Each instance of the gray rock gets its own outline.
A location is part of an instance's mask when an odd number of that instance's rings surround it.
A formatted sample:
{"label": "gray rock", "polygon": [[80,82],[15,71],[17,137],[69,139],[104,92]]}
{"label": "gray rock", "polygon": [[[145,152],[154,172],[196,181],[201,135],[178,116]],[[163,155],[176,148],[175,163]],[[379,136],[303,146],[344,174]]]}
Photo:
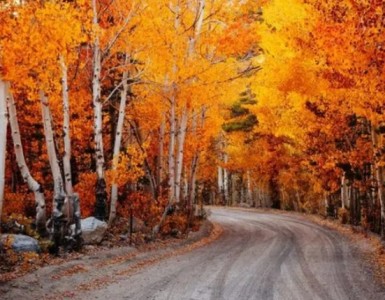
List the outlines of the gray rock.
{"label": "gray rock", "polygon": [[36,252],[36,253],[40,252],[40,249],[39,244],[37,240],[31,237],[25,235],[17,234],[2,234],[1,237],[1,244],[11,242],[11,246],[14,251],[18,253],[23,252]]}
{"label": "gray rock", "polygon": [[[99,220],[93,217],[88,217],[90,218],[83,219],[81,220],[81,224],[82,236],[84,244],[99,244],[102,240],[105,234],[108,227],[107,223]],[[76,229],[75,228],[74,225],[71,226],[73,226],[72,230]]]}

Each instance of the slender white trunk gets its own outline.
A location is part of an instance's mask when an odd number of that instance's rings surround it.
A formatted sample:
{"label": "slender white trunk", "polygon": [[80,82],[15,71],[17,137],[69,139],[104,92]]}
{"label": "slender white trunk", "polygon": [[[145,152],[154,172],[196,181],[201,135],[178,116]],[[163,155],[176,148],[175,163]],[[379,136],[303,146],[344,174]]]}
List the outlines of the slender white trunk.
{"label": "slender white trunk", "polygon": [[10,125],[16,159],[20,172],[25,183],[27,183],[29,190],[33,192],[34,194],[36,206],[36,225],[39,232],[40,233],[44,234],[46,230],[46,212],[45,199],[42,187],[32,176],[26,163],[23,150],[20,133],[15,103],[13,96],[8,89],[7,103],[8,107]]}
{"label": "slender white trunk", "polygon": [[0,79],[0,226],[1,224],[1,219],[3,203],[4,198],[5,178],[6,147],[7,135],[7,125],[8,121],[6,100],[7,96],[7,90],[6,83]]}
{"label": "slender white trunk", "polygon": [[247,178],[247,203],[250,204],[252,203],[253,199],[251,184],[250,171],[248,170],[246,174]]}
{"label": "slender white trunk", "polygon": [[53,210],[53,214],[57,216],[61,214],[60,209],[57,205],[55,199],[59,199],[65,196],[64,189],[63,180],[55,147],[54,136],[52,125],[52,121],[51,112],[49,106],[48,99],[44,92],[40,91],[40,97],[41,103],[45,137],[49,161],[53,177],[54,183],[54,193]]}
{"label": "slender white trunk", "polygon": [[298,189],[296,192],[296,204],[295,211],[300,211],[301,205],[301,199]]}
{"label": "slender white trunk", "polygon": [[218,183],[218,193],[219,191],[221,201],[225,199],[223,199],[224,197],[224,188],[223,181],[224,183],[223,178],[223,168],[219,166],[218,167],[218,177],[217,175]]}
{"label": "slender white trunk", "polygon": [[186,172],[187,171],[183,172],[183,179],[184,183],[183,192],[183,199],[181,200],[185,201],[188,201],[189,187],[189,180]]}
{"label": "slender white trunk", "polygon": [[[104,179],[104,166],[105,162],[104,157],[103,138],[102,133],[102,113],[101,90],[101,85],[100,81],[101,71],[101,53],[99,37],[100,36],[96,35],[93,47],[93,79],[92,83],[93,91],[94,125],[95,143],[96,166],[96,170],[98,179]],[[98,22],[96,10],[96,0],[93,0],[94,16],[94,20],[93,22],[94,26],[98,26]]]}
{"label": "slender white trunk", "polygon": [[169,146],[168,161],[169,183],[169,203],[172,204],[175,202],[175,146],[176,124],[176,100],[174,96],[173,95],[171,100],[170,107],[170,137]]}
{"label": "slender white trunk", "polygon": [[54,135],[52,124],[52,118],[49,106],[48,98],[42,90],[40,94],[45,137],[49,161],[54,182],[54,192],[52,216],[52,227],[51,231],[53,235],[52,237],[56,248],[63,243],[63,235],[69,235],[68,226],[75,220],[76,235],[81,235],[80,220],[80,208],[77,194],[73,194],[69,198],[66,194],[64,188],[64,183],[55,146]]}
{"label": "slender white trunk", "polygon": [[63,166],[64,172],[65,188],[66,192],[69,196],[73,196],[72,174],[71,167],[71,146],[70,123],[70,109],[68,87],[67,67],[63,56],[60,56],[60,62],[62,73],[62,89],[63,111],[63,125],[64,143],[64,147]]}
{"label": "slender white trunk", "polygon": [[180,202],[181,186],[181,182],[183,166],[184,153],[185,139],[187,130],[187,126],[188,116],[187,108],[185,107],[182,112],[181,118],[181,122],[179,130],[178,139],[177,155],[176,160],[176,167],[175,188],[175,200],[178,204]]}
{"label": "slender white trunk", "polygon": [[205,4],[205,0],[199,0],[198,6],[196,12],[196,19],[194,35],[190,38],[188,46],[188,56],[191,56],[195,51],[195,47],[197,40],[202,28],[204,17]]}
{"label": "slender white trunk", "polygon": [[[127,98],[128,92],[128,82],[127,84],[128,77],[128,73],[127,71],[123,73],[123,88],[120,95],[120,102],[119,113],[116,131],[114,145],[113,154],[112,171],[116,172],[118,166],[119,160],[119,156],[120,152],[123,128],[125,118]],[[116,216],[116,208],[118,197],[118,186],[116,182],[113,182],[111,190],[111,199],[109,219],[110,226],[114,220]]]}
{"label": "slender white trunk", "polygon": [[347,196],[346,193],[346,184],[345,173],[344,173],[341,179],[341,198],[342,208],[345,209],[346,197]]}
{"label": "slender white trunk", "polygon": [[165,118],[163,114],[159,132],[159,150],[157,164],[157,183],[158,189],[157,193],[159,196],[159,189],[162,183],[163,179],[163,166],[164,146],[165,126]]}
{"label": "slender white trunk", "polygon": [[[107,198],[105,176],[104,172],[105,170],[105,163],[103,143],[103,121],[101,95],[101,66],[102,55],[100,47],[100,40],[99,33],[95,31],[95,35],[93,49],[92,94],[94,117],[94,129],[95,149],[96,171],[97,177],[96,190],[95,217],[101,220],[104,220],[106,216],[106,206]],[[93,26],[98,30],[99,23],[98,22],[98,16],[96,0],[92,0],[93,22]]]}
{"label": "slender white trunk", "polygon": [[[188,209],[190,212],[190,216],[188,217],[191,217],[191,213],[193,210],[193,204],[195,199],[196,181],[196,176],[199,160],[200,152],[199,145],[198,145],[192,158],[190,170],[189,180],[188,184],[187,195],[186,199],[188,199]],[[193,113],[191,128],[192,134],[192,139],[198,140],[197,131],[198,124],[197,119],[197,115]],[[203,125],[203,119],[202,121],[202,127]],[[203,115],[202,118],[204,117]]]}
{"label": "slender white trunk", "polygon": [[190,201],[189,206],[190,204],[191,208],[194,203],[196,190],[196,177],[199,161],[199,154],[195,155],[192,162],[191,172],[190,193],[189,198],[190,196]]}
{"label": "slender white trunk", "polygon": [[[224,192],[225,202],[228,203],[229,197],[229,174],[226,168],[224,168]],[[227,163],[228,163],[228,156],[225,152],[224,157],[224,162]]]}

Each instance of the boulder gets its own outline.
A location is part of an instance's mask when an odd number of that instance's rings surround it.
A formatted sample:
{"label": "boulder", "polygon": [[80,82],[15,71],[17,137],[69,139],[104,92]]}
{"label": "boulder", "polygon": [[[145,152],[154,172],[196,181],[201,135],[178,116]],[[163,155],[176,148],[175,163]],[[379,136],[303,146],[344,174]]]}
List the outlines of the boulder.
{"label": "boulder", "polygon": [[99,244],[102,240],[105,234],[108,227],[107,223],[99,220],[94,217],[88,217],[90,218],[83,219],[81,220],[81,224],[82,236],[84,244]]}
{"label": "boulder", "polygon": [[2,234],[1,237],[1,244],[9,244],[15,252],[19,253],[22,252],[36,252],[36,253],[40,252],[40,249],[38,241],[32,237],[20,234]]}

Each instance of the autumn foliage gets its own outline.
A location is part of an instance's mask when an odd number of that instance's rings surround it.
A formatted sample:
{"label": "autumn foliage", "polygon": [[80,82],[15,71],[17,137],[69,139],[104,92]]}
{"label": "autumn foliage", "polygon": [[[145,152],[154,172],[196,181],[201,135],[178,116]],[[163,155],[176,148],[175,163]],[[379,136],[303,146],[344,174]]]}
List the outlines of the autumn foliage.
{"label": "autumn foliage", "polygon": [[[4,1],[0,2],[0,60],[1,82],[8,84],[6,101],[14,97],[22,146],[15,142],[15,129],[9,129],[6,135],[5,188],[2,217],[16,213],[43,220],[42,207],[47,207],[47,218],[58,209],[61,195],[71,198],[77,193],[80,200],[80,210],[83,216],[95,215],[112,225],[115,219],[135,217],[143,221],[153,233],[188,230],[193,217],[203,213],[198,209],[203,203],[268,207],[324,214],[385,234],[384,149],[384,82],[385,50],[383,32],[384,8],[380,1],[340,1],[336,3],[314,0],[224,1],[153,1],[78,1]],[[32,189],[27,177],[35,180],[43,189]],[[37,190],[44,195],[46,206],[37,197]],[[25,162],[21,163],[20,150],[24,152]],[[30,177],[22,173],[28,166]],[[10,126],[16,118],[10,113]]]}

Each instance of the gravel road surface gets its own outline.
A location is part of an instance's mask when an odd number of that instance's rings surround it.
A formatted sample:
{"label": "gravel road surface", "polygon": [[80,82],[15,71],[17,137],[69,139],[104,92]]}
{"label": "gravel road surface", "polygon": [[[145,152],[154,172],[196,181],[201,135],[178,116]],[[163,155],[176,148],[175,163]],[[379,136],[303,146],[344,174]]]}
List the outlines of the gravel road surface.
{"label": "gravel road surface", "polygon": [[[208,245],[177,256],[171,256],[172,250],[162,249],[146,252],[139,252],[134,249],[117,249],[57,266],[48,266],[28,275],[0,286],[0,299],[26,300],[31,299],[129,299],[138,300],[157,299],[184,300],[227,299],[236,300],[257,299],[310,300],[321,299],[330,300],[335,299],[380,300],[385,299],[385,289],[374,281],[371,270],[361,258],[360,252],[354,244],[338,233],[324,228],[293,214],[275,214],[247,210],[216,208],[211,208],[212,213],[210,220],[223,227],[223,233],[218,239]],[[134,272],[126,272],[127,268],[134,268]]]}
{"label": "gravel road surface", "polygon": [[252,212],[240,210],[214,208],[212,212],[211,220],[220,224],[224,229],[223,235],[212,244],[184,255],[169,259],[145,269],[126,279],[89,294],[87,299],[173,299],[177,300],[232,299],[329,299],[385,299],[385,290],[374,283],[369,271],[363,265],[349,242],[339,234],[294,216]]}

